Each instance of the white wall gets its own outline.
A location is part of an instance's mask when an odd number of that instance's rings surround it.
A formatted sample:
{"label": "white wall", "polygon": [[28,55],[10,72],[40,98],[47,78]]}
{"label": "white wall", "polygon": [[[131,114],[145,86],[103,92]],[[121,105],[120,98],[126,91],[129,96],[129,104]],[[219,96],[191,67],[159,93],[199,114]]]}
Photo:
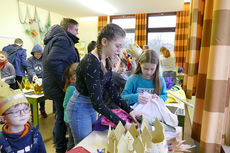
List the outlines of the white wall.
{"label": "white wall", "polygon": [[86,46],[87,48],[87,46],[92,40],[96,41],[97,40],[98,28],[98,17],[83,17],[75,19],[78,21],[79,25],[79,32],[78,36],[80,40],[85,42]]}
{"label": "white wall", "polygon": [[[0,26],[1,24],[0,33],[0,50],[5,46],[9,44],[13,44],[15,38],[21,38],[24,42],[23,48],[27,49],[27,55],[30,56],[30,52],[33,46],[33,44],[31,38],[25,33],[25,29],[23,25],[20,23],[18,13],[18,5],[17,0],[1,0],[0,11]],[[41,25],[42,23],[43,27],[47,20],[48,15],[48,11],[40,8],[37,8],[38,15],[40,19]],[[51,24],[59,24],[63,17],[62,15],[52,12],[50,12],[51,16]],[[25,18],[26,4],[21,2],[19,4],[22,11],[22,17]],[[34,6],[28,5],[29,7],[29,11],[32,18],[33,18],[34,14]]]}

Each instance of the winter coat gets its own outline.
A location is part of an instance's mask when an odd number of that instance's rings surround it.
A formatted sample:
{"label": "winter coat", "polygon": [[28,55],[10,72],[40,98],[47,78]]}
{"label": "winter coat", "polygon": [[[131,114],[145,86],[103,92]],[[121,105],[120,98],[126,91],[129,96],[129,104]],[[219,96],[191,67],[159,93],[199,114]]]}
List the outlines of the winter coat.
{"label": "winter coat", "polygon": [[45,48],[44,49],[42,62],[43,68],[43,77],[42,81],[44,93],[47,98],[53,100],[57,100],[64,99],[64,94],[63,89],[65,84],[64,73],[65,69],[69,66],[74,63],[79,62],[79,57],[77,49],[73,46],[77,43],[79,39],[77,37],[70,33],[64,30],[61,26],[57,25],[53,25],[50,29],[46,34],[45,38],[44,39]]}
{"label": "winter coat", "polygon": [[7,52],[9,55],[9,51],[10,52],[16,48],[17,52],[15,55],[15,59],[14,62],[10,63],[14,66],[16,75],[17,76],[25,77],[26,65],[26,56],[27,58],[26,50],[22,48],[17,45],[12,44],[14,45],[9,45],[3,48],[2,50]]}

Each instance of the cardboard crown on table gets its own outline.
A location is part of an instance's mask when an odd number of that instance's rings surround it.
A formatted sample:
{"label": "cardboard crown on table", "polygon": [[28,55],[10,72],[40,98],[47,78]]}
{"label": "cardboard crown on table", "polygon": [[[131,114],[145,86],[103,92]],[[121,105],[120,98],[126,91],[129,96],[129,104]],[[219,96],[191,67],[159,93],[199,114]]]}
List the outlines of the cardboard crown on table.
{"label": "cardboard crown on table", "polygon": [[132,54],[130,55],[136,58],[141,55],[142,51],[143,52],[139,45],[136,43],[132,44],[129,44],[129,49],[127,49],[127,52],[130,54]]}
{"label": "cardboard crown on table", "polygon": [[107,153],[148,153],[152,152],[161,153],[167,153],[168,151],[167,144],[164,135],[163,131],[163,127],[157,118],[156,117],[155,124],[154,123],[155,130],[153,131],[152,132],[151,127],[149,124],[146,120],[143,120],[141,127],[138,131],[133,123],[129,130],[125,133],[125,129],[121,122],[119,123],[115,129],[116,130],[111,130],[111,126],[109,129],[108,134],[108,140]]}

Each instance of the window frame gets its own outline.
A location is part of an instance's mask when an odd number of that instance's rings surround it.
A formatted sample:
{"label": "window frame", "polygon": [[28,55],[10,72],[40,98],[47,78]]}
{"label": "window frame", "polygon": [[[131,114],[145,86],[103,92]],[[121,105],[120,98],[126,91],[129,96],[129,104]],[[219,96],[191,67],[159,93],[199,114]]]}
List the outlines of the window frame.
{"label": "window frame", "polygon": [[[115,19],[123,19],[134,18],[135,20],[135,15],[133,14],[129,14],[131,15],[118,15],[110,16],[110,23],[112,23],[112,20]],[[135,28],[123,28],[126,33],[135,33]]]}
{"label": "window frame", "polygon": [[164,16],[176,16],[177,12],[166,12],[162,13],[151,13],[147,14],[147,24],[146,29],[147,27],[146,32],[147,30],[146,37],[146,42],[148,45],[148,35],[149,33],[162,32],[175,32],[176,27],[166,27],[152,28],[148,28],[149,22],[149,17]]}

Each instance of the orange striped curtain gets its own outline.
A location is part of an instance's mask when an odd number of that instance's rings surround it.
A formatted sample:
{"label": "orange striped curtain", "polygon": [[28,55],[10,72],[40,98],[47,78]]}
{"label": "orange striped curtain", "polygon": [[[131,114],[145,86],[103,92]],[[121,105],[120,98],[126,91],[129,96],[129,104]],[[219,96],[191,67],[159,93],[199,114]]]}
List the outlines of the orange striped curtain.
{"label": "orange striped curtain", "polygon": [[176,59],[176,65],[183,67],[183,66],[185,62],[185,60],[187,48],[188,41],[187,43],[188,37],[188,33],[189,19],[189,15],[190,3],[185,3],[184,6],[183,11],[179,11],[177,12],[176,23],[175,36],[174,51]]}
{"label": "orange striped curtain", "polygon": [[98,32],[100,32],[100,31],[107,23],[107,16],[99,16],[98,19]]}
{"label": "orange striped curtain", "polygon": [[147,27],[147,14],[143,13],[139,14],[136,14],[135,16],[136,20],[135,31],[135,42],[142,48],[146,43]]}
{"label": "orange striped curtain", "polygon": [[191,2],[191,9],[189,26],[188,43],[188,50],[186,53],[185,64],[184,66],[185,70],[184,79],[184,83],[183,88],[186,94],[187,98],[191,99],[192,95],[195,95],[197,85],[198,69],[200,52],[201,42],[202,30],[203,14],[204,0],[194,0],[192,4]]}
{"label": "orange striped curtain", "polygon": [[[230,52],[230,31],[229,27],[230,23],[229,17],[230,7],[228,0],[221,0],[205,1],[205,5],[201,5],[200,0],[192,0],[192,14],[197,14],[201,14],[202,8],[203,8],[205,13],[203,23],[204,23],[203,28],[201,40],[201,46],[199,58],[199,62],[198,81],[194,114],[193,124],[192,131],[192,136],[195,140],[200,141],[200,153],[219,153],[221,149],[221,145],[228,139],[229,135],[225,135],[230,131],[227,121],[229,122],[230,118],[227,114],[229,110],[229,86],[228,88],[230,61],[229,62]],[[200,25],[193,25],[192,23],[191,27],[197,27]],[[196,58],[196,54],[189,54]],[[192,20],[193,22],[195,20],[194,15],[193,15]],[[195,31],[191,31],[189,32],[198,33]],[[196,53],[196,49],[193,51]],[[191,57],[188,59],[192,59]]]}

